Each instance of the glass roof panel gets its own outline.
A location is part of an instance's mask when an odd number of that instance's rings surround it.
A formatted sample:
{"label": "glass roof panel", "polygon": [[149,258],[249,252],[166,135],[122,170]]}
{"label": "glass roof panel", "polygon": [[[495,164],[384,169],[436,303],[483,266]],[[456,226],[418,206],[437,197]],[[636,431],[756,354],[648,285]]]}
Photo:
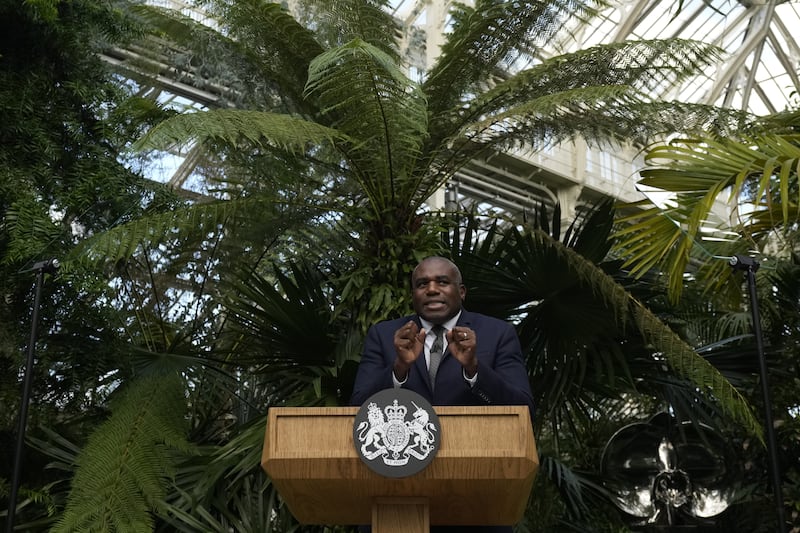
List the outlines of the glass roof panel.
{"label": "glass roof panel", "polygon": [[[577,23],[565,28],[560,41],[545,48],[525,51],[514,58],[512,70],[527,68],[545,58],[584,49],[597,44],[636,39],[659,39],[675,37],[700,40],[717,45],[726,51],[721,62],[678,87],[661,87],[655,97],[726,106],[763,114],[784,110],[791,105],[800,105],[800,81],[800,46],[796,40],[800,23],[800,0],[681,0],[610,0],[612,4],[587,24]],[[422,34],[430,27],[441,28],[441,6],[450,4],[453,0],[389,0],[387,7],[401,23],[415,26],[415,37]],[[188,0],[146,0],[152,4],[173,8],[207,24],[212,23]],[[184,153],[174,153],[164,164],[164,177],[183,161]],[[612,168],[608,172],[618,172],[628,180],[633,180],[631,172]],[[184,173],[186,181],[180,182],[187,188],[196,187],[191,177]],[[424,55],[421,64],[412,63],[422,77],[424,73]],[[590,157],[586,163],[589,170],[599,167]],[[160,87],[163,92],[175,91],[177,86]],[[172,104],[178,106],[187,104],[177,98]],[[445,17],[443,26],[447,32],[449,20]],[[415,40],[425,47],[424,38]],[[435,38],[428,46],[436,45]]]}
{"label": "glass roof panel", "polygon": [[571,36],[562,43],[563,52],[616,40],[680,38],[694,39],[718,45],[726,51],[723,62],[694,79],[688,81],[677,91],[666,88],[662,96],[668,97],[673,94],[682,101],[707,103],[737,107],[743,106],[753,113],[764,114],[785,109],[800,89],[797,72],[800,67],[800,49],[792,28],[800,28],[800,7],[796,1],[778,3],[762,2],[742,3],[730,0],[685,0],[678,11],[678,2],[664,0],[622,0],[606,10],[588,29],[574,28]]}
{"label": "glass roof panel", "polygon": [[[546,50],[536,50],[533,56],[520,55],[513,69],[524,68],[544,57],[574,51],[601,43],[630,39],[682,38],[695,39],[719,45],[729,54],[723,63],[693,80],[688,81],[680,90],[665,88],[664,96],[670,97],[666,90],[682,99],[720,105],[747,105],[751,111],[761,114],[784,109],[800,89],[797,72],[800,65],[800,49],[795,36],[796,28],[800,28],[800,6],[797,0],[786,1],[684,0],[617,0],[589,23],[568,28],[562,41]],[[449,4],[452,0],[388,0],[387,7],[400,21],[424,28],[427,22],[426,9],[436,5]],[[209,23],[202,11],[186,0],[147,0],[152,4],[179,10],[191,17]],[[761,43],[766,39],[770,39],[768,46]]]}

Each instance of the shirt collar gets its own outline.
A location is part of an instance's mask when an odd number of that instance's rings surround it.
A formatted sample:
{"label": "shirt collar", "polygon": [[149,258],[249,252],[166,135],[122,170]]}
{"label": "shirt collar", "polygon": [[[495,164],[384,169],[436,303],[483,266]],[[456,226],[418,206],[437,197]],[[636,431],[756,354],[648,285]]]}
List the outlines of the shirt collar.
{"label": "shirt collar", "polygon": [[[448,331],[452,330],[458,322],[459,319],[462,313],[462,310],[459,310],[459,312],[447,321],[441,324],[444,328]],[[431,333],[434,324],[420,316],[420,323],[427,333]]]}

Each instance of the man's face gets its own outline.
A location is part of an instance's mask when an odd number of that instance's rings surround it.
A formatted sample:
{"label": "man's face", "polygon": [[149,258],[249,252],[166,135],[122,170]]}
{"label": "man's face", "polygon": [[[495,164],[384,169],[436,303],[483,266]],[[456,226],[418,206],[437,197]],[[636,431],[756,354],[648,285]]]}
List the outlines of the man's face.
{"label": "man's face", "polygon": [[456,268],[450,262],[434,258],[423,261],[418,265],[412,276],[412,298],[414,310],[423,318],[435,324],[442,324],[457,314],[461,308],[466,292]]}

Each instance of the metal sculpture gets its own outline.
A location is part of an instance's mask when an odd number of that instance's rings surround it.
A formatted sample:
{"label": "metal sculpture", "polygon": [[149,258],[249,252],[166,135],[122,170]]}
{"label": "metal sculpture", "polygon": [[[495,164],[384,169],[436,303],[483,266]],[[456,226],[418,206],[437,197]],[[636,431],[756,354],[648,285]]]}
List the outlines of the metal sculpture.
{"label": "metal sculpture", "polygon": [[608,442],[603,454],[601,468],[605,486],[614,495],[614,503],[630,517],[631,525],[646,530],[694,528],[708,524],[709,520],[725,511],[734,497],[738,475],[734,469],[730,447],[722,437],[708,426],[686,422],[678,423],[669,413],[660,413],[646,422],[628,425],[616,432]]}

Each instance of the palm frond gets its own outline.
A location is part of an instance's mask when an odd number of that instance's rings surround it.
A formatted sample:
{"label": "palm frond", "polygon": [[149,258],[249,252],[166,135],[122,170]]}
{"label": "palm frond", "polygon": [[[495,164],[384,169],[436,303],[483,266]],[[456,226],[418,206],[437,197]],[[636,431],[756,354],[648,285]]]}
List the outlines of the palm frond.
{"label": "palm frond", "polygon": [[[735,420],[757,434],[759,430],[747,403],[725,379],[653,314],[597,265],[537,229],[521,232],[512,226],[500,232],[495,225],[481,230],[473,219],[459,237],[463,244],[452,251],[468,285],[467,305],[502,318],[515,321],[528,362],[540,412],[555,414],[567,404],[579,409],[582,402],[592,403],[594,395],[601,398],[614,389],[637,393],[634,376],[655,376],[663,359],[678,379],[694,383],[703,394],[717,398],[722,409]],[[599,210],[594,219],[601,220],[611,212]],[[653,353],[654,357],[636,362],[643,352]],[[677,390],[679,386],[676,380],[672,385],[664,381],[664,387]],[[482,239],[474,239],[480,231]]]}
{"label": "palm frond", "polygon": [[[635,275],[640,275],[667,261],[671,264],[680,263],[683,267],[689,262],[689,251],[686,247],[687,242],[690,246],[694,242],[685,238],[685,230],[677,220],[684,217],[683,209],[679,207],[672,209],[667,213],[662,213],[657,207],[650,207],[622,217],[618,220],[624,225],[616,233],[617,237],[624,242],[624,251],[625,262],[623,266],[632,266],[631,272]],[[653,239],[657,234],[663,245],[656,248],[652,246]],[[640,205],[648,203],[643,201]],[[618,248],[623,248],[621,243]]]}
{"label": "palm frond", "polygon": [[[522,232],[510,226],[504,239],[495,239],[491,248],[494,262],[469,259],[458,258],[465,280],[487,280],[487,287],[468,285],[468,301],[491,301],[498,307],[489,311],[508,319],[518,316],[518,330],[525,352],[544,361],[534,365],[533,378],[540,370],[543,377],[539,385],[541,397],[537,406],[548,409],[560,405],[564,398],[575,397],[567,393],[578,383],[585,387],[585,375],[590,369],[600,378],[593,381],[600,389],[627,382],[630,391],[635,391],[626,351],[640,335],[639,349],[652,353],[654,362],[663,360],[677,377],[695,384],[700,393],[714,398],[724,412],[754,435],[761,435],[761,429],[745,399],[721,374],[610,276],[595,264],[538,229]],[[582,324],[579,335],[573,324]],[[571,330],[559,333],[559,327]],[[543,406],[545,397],[549,407]],[[592,358],[585,356],[591,350]]]}
{"label": "palm frond", "polygon": [[[613,228],[615,211],[613,201],[609,199],[601,201],[592,207],[590,211],[582,217],[576,219],[569,225],[562,241],[566,245],[587,259],[597,264],[605,260],[612,246],[612,241],[610,237]],[[560,224],[560,217],[556,219]]]}
{"label": "palm frond", "polygon": [[745,398],[710,363],[700,356],[643,305],[631,297],[609,276],[571,250],[547,238],[543,234],[534,232],[533,236],[541,246],[552,247],[558,249],[557,253],[569,256],[578,278],[596,292],[597,296],[617,312],[616,321],[623,325],[627,324],[634,325],[657,356],[662,357],[672,370],[680,377],[694,383],[701,393],[713,396],[728,415],[744,427],[750,434],[761,437],[762,429]]}
{"label": "palm frond", "polygon": [[576,516],[587,515],[589,510],[586,504],[583,500],[579,479],[570,467],[552,456],[542,456],[540,466],[542,472],[557,488],[570,513]]}
{"label": "palm frond", "polygon": [[322,274],[308,264],[289,265],[286,272],[275,266],[269,279],[254,272],[237,275],[228,281],[227,297],[224,302],[230,325],[226,330],[224,340],[233,363],[247,367],[274,401],[290,401],[294,403],[337,403],[336,391],[323,386],[329,379],[335,381],[337,370],[337,343],[348,336],[337,335],[332,317],[332,306]]}
{"label": "palm frond", "polygon": [[[717,276],[724,272],[724,265],[717,259],[725,252],[747,251],[749,246],[758,252],[780,226],[790,227],[798,218],[797,186],[800,137],[761,135],[748,137],[741,141],[730,139],[717,140],[709,138],[679,141],[651,148],[646,157],[647,167],[642,170],[642,185],[675,195],[673,206],[662,209],[653,208],[622,218],[618,250],[631,254],[627,262],[637,273],[657,265],[669,269],[671,298],[678,299],[682,289],[681,279],[686,269],[692,249],[723,249],[699,258],[703,278],[717,280],[716,288],[729,278]],[[701,228],[709,225],[717,225],[742,237],[726,245],[700,244]],[[713,221],[713,215],[721,203],[728,204],[728,213],[722,217],[722,223]],[[748,208],[746,213],[740,212],[740,206]]]}
{"label": "palm frond", "polygon": [[238,428],[239,432],[229,442],[217,447],[204,447],[199,454],[188,457],[176,467],[175,482],[171,492],[163,503],[158,514],[167,527],[158,530],[191,532],[201,530],[223,531],[232,528],[237,531],[276,532],[292,531],[298,524],[271,482],[259,466],[263,446],[266,417],[259,416]]}

